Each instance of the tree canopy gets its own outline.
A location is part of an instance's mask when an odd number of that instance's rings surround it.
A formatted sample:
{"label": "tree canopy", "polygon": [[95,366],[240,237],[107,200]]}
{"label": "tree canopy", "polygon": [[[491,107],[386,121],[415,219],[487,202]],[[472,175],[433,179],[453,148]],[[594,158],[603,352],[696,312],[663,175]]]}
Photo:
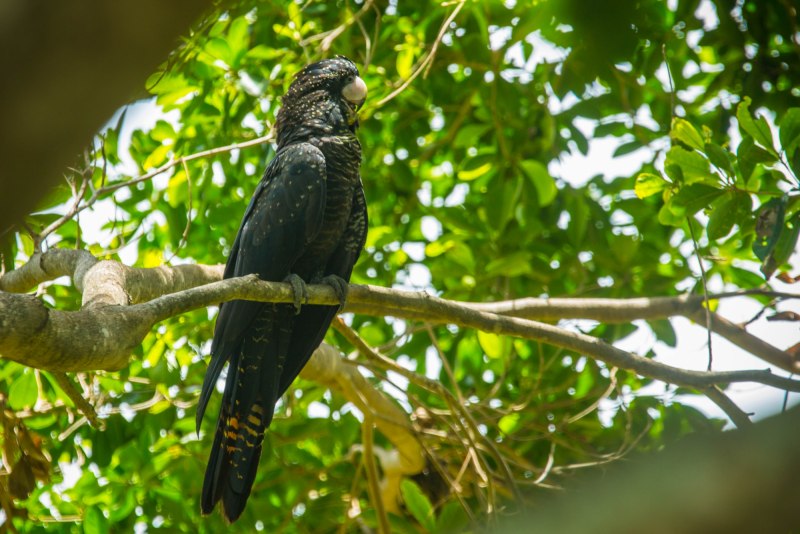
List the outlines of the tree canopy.
{"label": "tree canopy", "polygon": [[[749,426],[750,418],[724,391],[743,381],[798,392],[798,339],[759,339],[716,312],[726,298],[750,299],[762,310],[754,320],[798,320],[791,284],[800,279],[792,262],[800,230],[800,37],[797,7],[789,1],[684,0],[375,2],[256,2],[251,0],[219,4],[194,25],[156,71],[129,91],[149,95],[123,106],[95,136],[31,214],[0,230],[0,397],[3,461],[0,472],[1,531],[221,531],[221,516],[200,517],[198,501],[212,430],[195,435],[194,416],[218,302],[235,298],[288,302],[289,288],[248,279],[217,282],[249,197],[274,151],[270,128],[293,74],[311,61],[341,53],[357,62],[369,89],[358,132],[363,148],[362,174],[371,219],[366,247],[354,271],[349,303],[309,367],[284,398],[265,440],[260,468],[247,509],[231,531],[333,531],[450,532],[490,525],[547,501],[555,490],[631,454],[657,452],[690,434],[717,434],[727,424],[689,405],[686,397],[707,396],[738,426]],[[674,317],[686,317],[711,331],[707,371],[681,370],[658,361],[657,348],[681,343]],[[602,139],[614,141],[614,159],[635,153],[638,169],[622,177],[599,165],[587,181],[559,173],[558,160],[586,153]],[[761,368],[724,371],[726,354],[712,351],[721,336],[763,361]],[[614,345],[642,330],[649,333],[647,346],[633,354]],[[310,302],[333,303],[333,293],[315,286]]]}

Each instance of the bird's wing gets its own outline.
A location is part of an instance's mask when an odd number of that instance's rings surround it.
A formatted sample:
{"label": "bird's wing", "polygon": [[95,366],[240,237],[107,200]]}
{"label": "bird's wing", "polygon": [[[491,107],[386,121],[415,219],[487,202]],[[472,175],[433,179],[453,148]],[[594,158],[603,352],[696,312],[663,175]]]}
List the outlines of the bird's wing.
{"label": "bird's wing", "polygon": [[[277,399],[282,396],[306,364],[311,354],[320,344],[333,318],[338,310],[338,306],[307,306],[294,318],[289,355],[309,355],[304,360],[288,358],[280,378]],[[368,223],[366,203],[363,190],[359,183],[355,190],[350,216],[341,241],[339,245],[332,255],[324,272],[337,275],[349,281],[354,266],[366,240]]]}
{"label": "bird's wing", "polygon": [[[263,280],[282,281],[290,272],[290,268],[302,254],[306,246],[319,232],[323,219],[326,191],[326,169],[324,157],[320,150],[307,142],[281,149],[268,167],[246,211],[226,265],[225,278],[255,273]],[[257,302],[236,300],[224,304],[220,310],[212,343],[212,358],[206,374],[198,406],[197,417],[198,431],[207,403],[224,364],[239,350],[244,334],[266,304]]]}

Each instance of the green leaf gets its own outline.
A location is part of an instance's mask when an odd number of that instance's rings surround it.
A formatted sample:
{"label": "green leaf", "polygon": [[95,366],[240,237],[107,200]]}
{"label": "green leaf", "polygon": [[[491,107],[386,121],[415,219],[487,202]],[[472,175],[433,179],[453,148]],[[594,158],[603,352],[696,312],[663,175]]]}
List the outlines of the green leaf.
{"label": "green leaf", "polygon": [[570,215],[570,220],[566,231],[568,239],[573,246],[579,247],[584,241],[590,216],[590,209],[586,201],[583,196],[573,195],[567,195],[566,202],[567,209]]}
{"label": "green leaf", "polygon": [[685,183],[689,184],[702,182],[712,184],[717,182],[717,179],[711,175],[708,160],[698,153],[694,151],[690,151],[678,146],[672,146],[668,152],[666,157],[665,166],[675,165],[681,169],[682,175]]}
{"label": "green leaf", "polygon": [[697,131],[691,123],[681,118],[674,118],[672,124],[670,134],[672,138],[692,148],[702,151],[704,148],[704,142],[702,137]]}
{"label": "green leaf", "polygon": [[99,508],[95,506],[88,507],[84,513],[83,524],[83,530],[84,534],[104,534],[109,532],[109,525],[107,520]]}
{"label": "green leaf", "polygon": [[730,200],[728,194],[710,213],[707,229],[708,238],[711,240],[716,240],[721,238],[727,236],[732,228],[735,221],[734,215],[730,207]]}
{"label": "green leaf", "polygon": [[146,170],[160,166],[168,160],[169,153],[172,149],[172,145],[160,145],[150,153],[142,164],[142,168]]}
{"label": "green leaf", "polygon": [[431,532],[435,526],[435,521],[433,513],[433,508],[427,496],[421,490],[418,485],[406,477],[401,483],[401,494],[408,510],[415,519],[425,528]]}
{"label": "green leaf", "polygon": [[411,76],[414,62],[414,56],[415,48],[410,46],[404,46],[398,53],[396,57],[396,67],[398,74],[401,79],[407,79]]}
{"label": "green leaf", "polygon": [[782,148],[787,154],[791,153],[800,142],[800,108],[796,107],[788,109],[781,119],[780,123],[779,136]]}
{"label": "green leaf", "polygon": [[498,427],[503,434],[510,435],[517,429],[519,425],[520,415],[518,412],[513,412],[500,418],[498,422]]}
{"label": "green leaf", "polygon": [[596,384],[597,378],[596,373],[595,375],[596,367],[591,362],[578,376],[575,386],[574,398],[580,399],[586,396]]}
{"label": "green leaf", "polygon": [[649,173],[640,173],[636,178],[634,190],[638,198],[643,199],[660,192],[670,184],[660,175]]}
{"label": "green leaf", "polygon": [[728,235],[735,224],[741,225],[750,214],[752,206],[752,201],[749,194],[739,191],[730,190],[725,192],[724,196],[716,203],[710,215],[707,230],[709,239],[714,240],[720,239]]}
{"label": "green leaf", "polygon": [[507,336],[502,336],[488,332],[478,331],[477,335],[479,344],[488,357],[494,359],[506,359],[510,353],[512,346],[512,340]]}
{"label": "green leaf", "polygon": [[461,180],[468,181],[474,180],[486,174],[493,168],[494,162],[494,155],[490,154],[482,154],[467,159],[463,162],[456,176]]}
{"label": "green leaf", "polygon": [[463,148],[476,147],[480,146],[480,137],[492,128],[491,124],[479,123],[477,124],[470,124],[460,128],[453,142],[453,147]]}
{"label": "green leaf", "polygon": [[616,147],[612,155],[612,158],[620,157],[631,153],[643,147],[641,141],[636,140],[625,143],[623,143]]}
{"label": "green leaf", "polygon": [[676,215],[683,216],[690,216],[702,209],[709,207],[712,202],[724,194],[724,190],[713,187],[703,184],[693,184],[681,188],[679,192],[670,198],[669,202],[670,208]]}
{"label": "green leaf", "polygon": [[737,150],[737,154],[739,165],[739,169],[746,184],[749,181],[755,167],[758,163],[775,163],[777,159],[761,148],[755,145],[753,139],[749,136],[744,136]]}
{"label": "green leaf", "polygon": [[38,398],[38,387],[34,373],[31,369],[25,369],[21,375],[12,381],[9,390],[9,395],[8,402],[10,407],[15,410],[21,410],[25,408],[29,408],[35,405]]}
{"label": "green leaf", "polygon": [[763,277],[749,270],[734,266],[731,266],[730,271],[730,275],[735,284],[744,289],[749,289],[759,287],[764,283]]}
{"label": "green leaf", "polygon": [[677,336],[671,322],[667,319],[660,319],[658,320],[650,320],[648,323],[658,340],[673,348],[677,346]]}
{"label": "green leaf", "polygon": [[749,97],[745,96],[743,100],[738,104],[736,114],[740,127],[746,132],[758,143],[772,153],[774,153],[772,132],[766,120],[762,117],[754,120],[748,109],[752,101]]}
{"label": "green leaf", "polygon": [[761,269],[766,278],[769,279],[777,268],[784,264],[791,256],[795,249],[800,233],[800,211],[790,219],[786,221],[774,246],[763,263]]}
{"label": "green leaf", "polygon": [[731,159],[732,155],[726,150],[714,143],[706,143],[704,146],[705,153],[713,165],[725,172],[727,176],[731,177],[735,176]]}
{"label": "green leaf", "polygon": [[227,35],[227,41],[231,54],[231,66],[237,68],[242,57],[248,52],[249,46],[249,24],[246,18],[244,16],[236,18],[232,21]]}
{"label": "green leaf", "polygon": [[463,532],[469,521],[469,519],[460,502],[456,501],[447,502],[442,508],[437,519],[434,532],[438,534],[449,534],[459,532]]}
{"label": "green leaf", "polygon": [[152,139],[161,142],[175,139],[176,133],[172,125],[168,122],[164,120],[158,120],[152,130],[149,132]]}
{"label": "green leaf", "polygon": [[487,276],[500,276],[515,277],[531,273],[532,272],[531,259],[531,253],[527,251],[517,251],[490,261],[485,268],[485,272]]}
{"label": "green leaf", "polygon": [[557,195],[557,188],[554,180],[550,175],[545,165],[538,161],[534,160],[525,160],[520,163],[521,169],[531,182],[536,190],[540,207],[544,207],[550,205]]}
{"label": "green leaf", "polygon": [[254,59],[267,60],[272,60],[281,56],[286,52],[261,44],[260,44],[250,49],[246,54],[245,57]]}
{"label": "green leaf", "polygon": [[514,207],[518,204],[522,189],[522,177],[516,177],[505,179],[496,176],[490,184],[486,196],[485,212],[489,223],[496,232],[502,232],[508,223],[514,216]]}
{"label": "green leaf", "polygon": [[218,37],[214,37],[207,42],[205,48],[206,52],[214,58],[222,61],[231,67],[233,58],[231,49],[227,42],[223,39]]}
{"label": "green leaf", "polygon": [[779,198],[774,198],[761,205],[757,211],[756,218],[756,229],[755,227],[756,238],[753,244],[753,251],[756,256],[763,261],[771,251],[777,241],[783,226],[785,211],[788,199],[784,196]]}

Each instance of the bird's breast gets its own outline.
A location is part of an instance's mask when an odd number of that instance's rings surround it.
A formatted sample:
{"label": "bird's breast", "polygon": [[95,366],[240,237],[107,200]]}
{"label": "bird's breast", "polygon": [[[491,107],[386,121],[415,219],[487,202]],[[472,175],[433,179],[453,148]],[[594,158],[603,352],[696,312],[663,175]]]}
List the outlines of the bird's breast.
{"label": "bird's breast", "polygon": [[294,268],[294,272],[309,280],[317,276],[328,274],[320,271],[327,264],[328,260],[340,243],[351,215],[355,187],[360,185],[359,167],[361,160],[360,146],[354,135],[323,137],[316,144],[325,157],[326,167],[326,199],[321,230],[307,246],[305,251]]}

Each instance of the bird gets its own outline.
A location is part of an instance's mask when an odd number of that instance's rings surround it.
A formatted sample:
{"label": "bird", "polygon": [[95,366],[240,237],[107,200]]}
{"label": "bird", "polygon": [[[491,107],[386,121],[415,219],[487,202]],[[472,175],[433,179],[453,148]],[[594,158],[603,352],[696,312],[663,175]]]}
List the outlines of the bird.
{"label": "bird", "polygon": [[[357,138],[358,114],[368,90],[354,62],[342,55],[309,64],[297,73],[281,101],[275,124],[277,148],[246,209],[226,263],[224,279],[255,274],[262,280],[290,282],[294,295],[294,303],[267,303],[238,300],[222,303],[216,321],[210,359],[199,400],[195,426],[199,434],[204,413],[225,363],[229,364],[214,438],[205,474],[201,498],[201,513],[209,515],[220,500],[223,517],[231,524],[242,515],[256,476],[264,435],[273,418],[275,406],[319,346],[331,322],[346,300],[348,284],[355,262],[363,249],[367,233],[367,206],[360,175],[361,147]],[[340,301],[340,306],[302,305],[307,296],[306,283],[331,285]]]}

